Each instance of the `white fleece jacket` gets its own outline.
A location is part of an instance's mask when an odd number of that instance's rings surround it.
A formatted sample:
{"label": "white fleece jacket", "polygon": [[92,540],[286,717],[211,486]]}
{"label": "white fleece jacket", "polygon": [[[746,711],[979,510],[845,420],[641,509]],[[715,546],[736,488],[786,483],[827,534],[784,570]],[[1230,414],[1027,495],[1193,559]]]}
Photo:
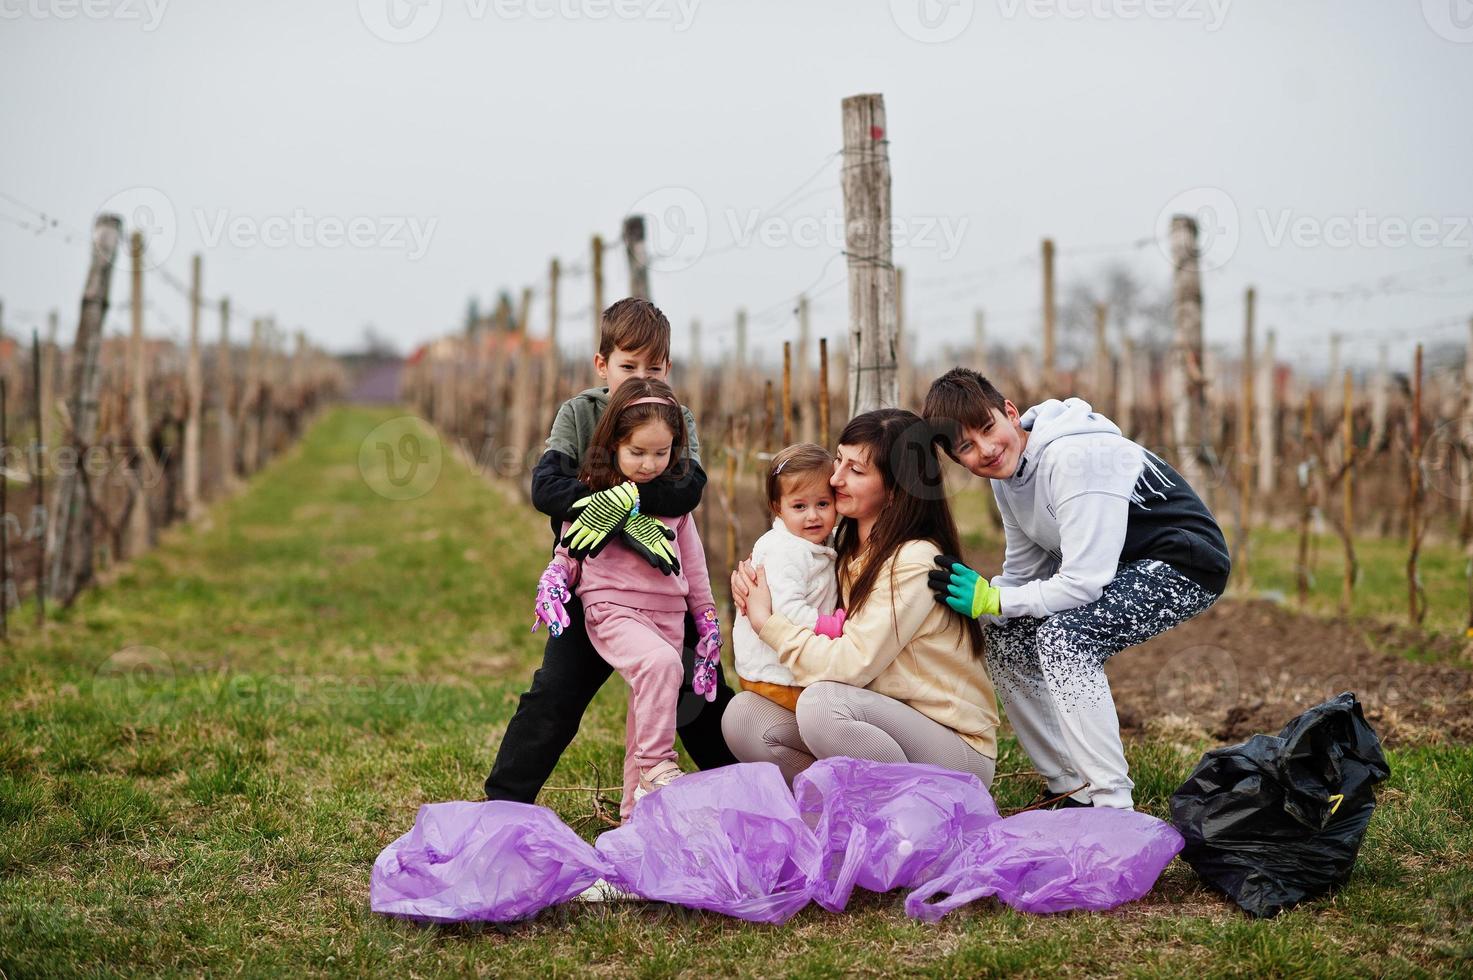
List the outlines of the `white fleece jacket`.
{"label": "white fleece jacket", "polygon": [[[838,602],[838,588],[835,569],[837,556],[833,547],[813,543],[789,531],[780,519],[775,518],[771,530],[762,535],[752,547],[753,565],[765,567],[774,610],[794,624],[812,630],[820,614],[832,614]],[[745,616],[738,616],[734,625],[733,648],[736,671],[742,679],[779,685],[794,686],[794,674],[780,662],[777,652],[758,637]]]}
{"label": "white fleece jacket", "polygon": [[1019,422],[1030,434],[1016,472],[1006,480],[990,480],[1004,525],[1006,545],[1002,572],[989,581],[1000,590],[1001,617],[988,617],[994,621],[1023,616],[1044,617],[1095,601],[1115,575],[1125,541],[1132,495],[1148,461],[1142,447],[1123,436],[1118,426],[1081,399],[1073,397],[1064,400],[1050,399],[1027,410]]}

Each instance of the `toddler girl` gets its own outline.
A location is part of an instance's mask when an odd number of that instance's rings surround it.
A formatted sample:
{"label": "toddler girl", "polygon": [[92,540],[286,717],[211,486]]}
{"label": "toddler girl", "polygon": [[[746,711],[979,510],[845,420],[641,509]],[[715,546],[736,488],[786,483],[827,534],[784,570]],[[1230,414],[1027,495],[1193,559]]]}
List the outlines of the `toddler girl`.
{"label": "toddler girl", "polygon": [[[774,610],[785,614],[791,622],[834,639],[840,635],[846,612],[837,605],[836,552],[828,543],[836,521],[834,497],[829,479],[833,471],[833,457],[823,448],[812,443],[789,446],[775,455],[765,481],[769,506],[774,518],[772,528],[754,543],[751,560],[754,566],[765,566]],[[793,711],[802,688],[795,687],[792,672],[780,662],[777,653],[757,636],[745,617],[737,617],[734,629],[734,660],[743,687]]]}
{"label": "toddler girl", "polygon": [[[540,581],[536,610],[537,621],[557,631],[569,624],[563,605],[573,587],[581,599],[589,637],[595,649],[629,684],[623,790],[620,813],[626,820],[639,798],[681,776],[674,747],[677,701],[683,678],[684,617],[688,608],[697,623],[696,691],[714,697],[714,684],[700,685],[701,678],[714,679],[721,638],[703,549],[693,515],[649,521],[625,524],[604,539],[613,542],[578,561],[561,542]],[[686,435],[681,409],[668,384],[654,379],[629,379],[619,386],[594,430],[579,479],[595,491],[678,476]],[[660,534],[674,543],[677,557],[661,571],[641,556],[648,533]]]}

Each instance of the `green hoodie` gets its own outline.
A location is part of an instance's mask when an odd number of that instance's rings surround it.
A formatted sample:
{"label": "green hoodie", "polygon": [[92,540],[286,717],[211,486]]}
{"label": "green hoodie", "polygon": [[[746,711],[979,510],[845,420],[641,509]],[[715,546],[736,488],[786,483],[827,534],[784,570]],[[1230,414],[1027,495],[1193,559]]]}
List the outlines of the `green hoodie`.
{"label": "green hoodie", "polygon": [[[609,404],[609,387],[588,388],[560,405],[545,448],[567,455],[580,467],[597,422]],[[681,405],[687,431],[687,444],[685,455],[697,464],[701,464],[699,443],[694,416],[687,407]]]}

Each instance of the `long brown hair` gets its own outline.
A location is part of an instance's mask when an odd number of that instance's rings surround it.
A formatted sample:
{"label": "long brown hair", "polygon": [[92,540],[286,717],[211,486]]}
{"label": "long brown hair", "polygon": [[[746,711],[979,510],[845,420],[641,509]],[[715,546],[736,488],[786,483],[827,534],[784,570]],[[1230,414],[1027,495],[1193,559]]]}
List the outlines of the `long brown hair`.
{"label": "long brown hair", "polygon": [[[636,428],[652,420],[663,421],[673,433],[669,464],[657,480],[683,478],[688,466],[684,453],[687,442],[683,413],[669,385],[659,379],[630,378],[619,385],[595,427],[578,478],[595,491],[606,490],[627,480],[618,469],[617,450]],[[650,397],[663,398],[665,403],[631,404],[636,400]]]}
{"label": "long brown hair", "polygon": [[[837,444],[865,448],[871,465],[879,472],[890,499],[875,521],[864,549],[861,571],[851,584],[840,574],[845,606],[853,616],[871,596],[881,567],[908,541],[920,539],[934,543],[943,554],[961,556],[960,538],[949,508],[932,428],[915,413],[902,409],[886,408],[864,413],[851,420],[842,431]],[[840,517],[835,541],[839,569],[846,570],[850,559],[860,552],[857,519]],[[974,654],[981,656],[984,649],[981,627],[976,620],[962,617]]]}

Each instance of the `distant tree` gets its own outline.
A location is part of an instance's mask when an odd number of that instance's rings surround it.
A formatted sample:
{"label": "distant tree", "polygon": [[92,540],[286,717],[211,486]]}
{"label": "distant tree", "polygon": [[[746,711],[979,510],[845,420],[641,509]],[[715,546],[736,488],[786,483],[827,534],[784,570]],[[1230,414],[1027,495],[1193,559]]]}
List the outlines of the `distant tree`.
{"label": "distant tree", "polygon": [[387,336],[381,334],[371,322],[362,329],[362,351],[365,356],[372,358],[394,358],[399,356],[397,345]]}
{"label": "distant tree", "polygon": [[467,336],[472,335],[476,330],[480,320],[480,314],[478,301],[473,295],[469,300],[467,310],[465,324],[465,332]]}

